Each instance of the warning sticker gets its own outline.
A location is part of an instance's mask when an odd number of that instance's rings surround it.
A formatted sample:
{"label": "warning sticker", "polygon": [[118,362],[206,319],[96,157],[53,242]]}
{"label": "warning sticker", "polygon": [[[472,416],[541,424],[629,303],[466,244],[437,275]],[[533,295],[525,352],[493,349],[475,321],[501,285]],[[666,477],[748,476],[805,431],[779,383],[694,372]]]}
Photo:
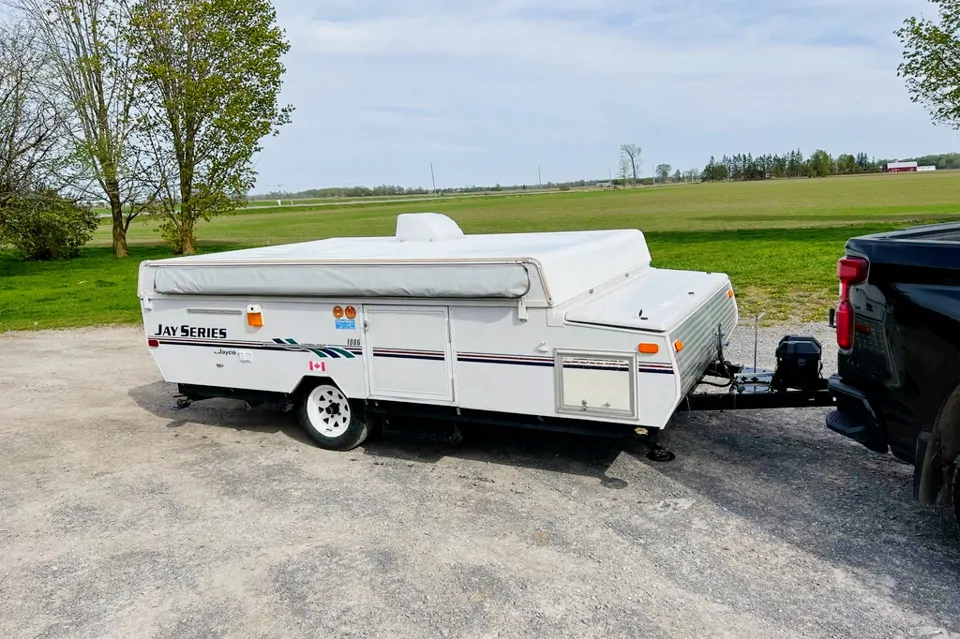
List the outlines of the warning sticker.
{"label": "warning sticker", "polygon": [[335,328],[339,330],[356,330],[356,320],[352,319],[336,319],[335,322]]}

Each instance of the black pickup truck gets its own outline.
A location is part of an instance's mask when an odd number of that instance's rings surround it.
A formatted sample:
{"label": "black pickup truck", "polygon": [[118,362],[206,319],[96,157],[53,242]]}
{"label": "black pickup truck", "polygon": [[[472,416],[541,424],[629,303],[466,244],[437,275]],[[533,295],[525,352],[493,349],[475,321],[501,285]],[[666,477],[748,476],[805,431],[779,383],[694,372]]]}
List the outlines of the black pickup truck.
{"label": "black pickup truck", "polygon": [[878,453],[889,453],[914,466],[914,497],[926,505],[943,499],[952,504],[960,523],[960,223],[925,226],[853,238],[846,243],[846,254],[837,264],[841,298],[836,312],[837,343],[839,348],[838,373],[829,379],[829,388],[838,408],[827,416],[827,426]]}

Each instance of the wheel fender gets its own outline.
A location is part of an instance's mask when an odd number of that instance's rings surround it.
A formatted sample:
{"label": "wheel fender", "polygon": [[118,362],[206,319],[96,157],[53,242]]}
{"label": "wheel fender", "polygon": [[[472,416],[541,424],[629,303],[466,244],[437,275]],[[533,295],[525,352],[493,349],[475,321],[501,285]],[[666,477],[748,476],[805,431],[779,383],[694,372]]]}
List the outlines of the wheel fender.
{"label": "wheel fender", "polygon": [[919,396],[916,404],[917,410],[915,419],[920,431],[934,432],[938,421],[942,413],[945,401],[949,398],[951,394],[960,390],[960,353],[956,353],[954,357],[949,358],[934,370],[927,373],[922,380],[918,380],[919,389]]}
{"label": "wheel fender", "polygon": [[332,378],[325,376],[308,376],[302,377],[293,390],[288,394],[293,398],[298,398],[307,393],[315,387],[322,384],[327,384],[342,390],[338,384]]}

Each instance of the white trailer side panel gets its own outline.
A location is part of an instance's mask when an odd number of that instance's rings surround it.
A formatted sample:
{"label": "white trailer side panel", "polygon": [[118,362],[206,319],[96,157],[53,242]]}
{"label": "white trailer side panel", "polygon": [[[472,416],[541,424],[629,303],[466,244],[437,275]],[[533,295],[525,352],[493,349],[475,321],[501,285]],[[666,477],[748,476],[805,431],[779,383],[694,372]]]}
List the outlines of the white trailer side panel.
{"label": "white trailer side panel", "polygon": [[[303,377],[331,377],[349,397],[366,397],[367,388],[362,349],[362,322],[355,320],[337,320],[333,312],[335,306],[351,306],[347,300],[341,303],[312,300],[285,300],[233,299],[182,296],[152,300],[152,309],[143,313],[147,339],[157,340],[157,346],[150,349],[166,381],[207,386],[289,393],[294,390]],[[249,302],[261,306],[264,325],[261,329],[248,326],[244,312]],[[353,304],[358,314],[361,306]]]}
{"label": "white trailer side panel", "polygon": [[[458,403],[461,407],[535,415],[557,415],[588,420],[633,422],[639,425],[659,427],[665,425],[679,400],[679,382],[674,372],[666,335],[608,327],[546,326],[546,310],[531,310],[529,320],[525,322],[519,320],[515,309],[452,307],[451,312],[453,343],[457,354],[456,379]],[[632,415],[595,409],[609,400],[612,406],[622,405],[630,399],[615,390],[623,385],[618,381],[609,390],[589,391],[602,383],[600,376],[584,375],[585,371],[609,373],[609,363],[593,361],[587,363],[570,361],[561,370],[556,366],[558,349],[562,357],[567,350],[577,353],[577,359],[595,360],[611,357],[632,361],[636,368],[634,401],[636,412]],[[569,388],[578,407],[585,398],[590,410],[560,410],[558,388]],[[637,351],[640,342],[658,344],[658,354],[642,354]],[[617,376],[630,377],[629,367],[617,371]],[[566,379],[567,372],[573,372],[573,377]]]}

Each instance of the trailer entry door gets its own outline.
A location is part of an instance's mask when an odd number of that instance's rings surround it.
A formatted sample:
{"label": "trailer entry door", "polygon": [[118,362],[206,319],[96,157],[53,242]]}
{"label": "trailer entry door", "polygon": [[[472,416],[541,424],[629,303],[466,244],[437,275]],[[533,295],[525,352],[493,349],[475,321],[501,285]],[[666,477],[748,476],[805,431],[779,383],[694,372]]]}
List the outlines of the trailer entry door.
{"label": "trailer entry door", "polygon": [[446,403],[454,401],[453,374],[448,308],[432,306],[364,306],[366,333],[364,351],[370,394],[373,398],[404,400],[429,400]]}

